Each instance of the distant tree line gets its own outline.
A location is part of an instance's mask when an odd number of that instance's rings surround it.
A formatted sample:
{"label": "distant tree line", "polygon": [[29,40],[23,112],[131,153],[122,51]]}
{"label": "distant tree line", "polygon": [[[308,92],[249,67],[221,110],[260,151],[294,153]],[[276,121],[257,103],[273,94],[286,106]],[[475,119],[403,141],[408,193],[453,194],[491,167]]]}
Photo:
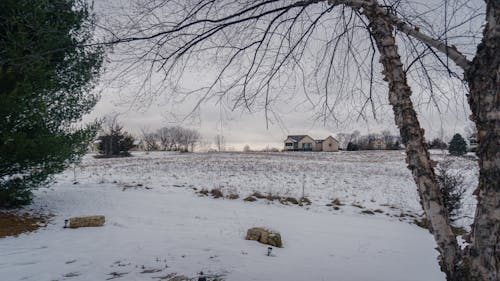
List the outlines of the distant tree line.
{"label": "distant tree line", "polygon": [[[400,136],[393,135],[387,130],[383,131],[379,134],[374,134],[362,135],[357,130],[351,133],[341,133],[337,135],[337,139],[339,142],[339,148],[349,151],[366,150],[397,150],[402,149]],[[461,135],[457,133],[453,137],[449,142],[446,142],[442,139],[437,137],[426,143],[427,148],[434,149],[448,150],[451,155],[461,156],[467,152],[467,143]],[[475,133],[471,128],[472,133],[469,133],[468,138],[471,145],[470,151],[473,151],[475,142]]]}
{"label": "distant tree line", "polygon": [[178,126],[172,126],[170,127],[164,127],[159,129],[154,132],[149,132],[143,128],[142,133],[142,143],[144,150],[149,151],[161,150],[166,151],[181,151],[185,152],[189,151],[193,151],[195,146],[199,143],[201,139],[201,135],[197,130],[185,128]]}
{"label": "distant tree line", "polygon": [[339,142],[339,147],[346,150],[350,151],[365,150],[397,150],[401,149],[401,139],[399,136],[393,135],[387,130],[383,131],[379,134],[374,133],[366,135],[362,135],[357,130],[351,133],[341,133],[336,136]]}
{"label": "distant tree line", "polygon": [[[467,143],[465,139],[458,133],[453,136],[449,143],[444,142],[443,140],[439,138],[435,138],[431,141],[426,144],[429,149],[439,149],[446,150],[446,148],[451,155],[459,156],[464,155],[467,151]],[[469,143],[474,144],[473,139],[474,141],[473,137],[469,137]]]}

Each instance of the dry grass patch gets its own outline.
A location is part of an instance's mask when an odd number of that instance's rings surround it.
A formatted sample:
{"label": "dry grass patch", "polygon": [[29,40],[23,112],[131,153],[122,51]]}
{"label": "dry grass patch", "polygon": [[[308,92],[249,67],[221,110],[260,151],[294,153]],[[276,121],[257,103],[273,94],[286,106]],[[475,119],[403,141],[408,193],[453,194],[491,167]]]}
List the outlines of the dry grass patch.
{"label": "dry grass patch", "polygon": [[239,195],[235,193],[232,193],[228,195],[225,197],[232,200],[238,199],[239,197]]}
{"label": "dry grass patch", "polygon": [[256,191],[250,196],[252,196],[258,199],[263,199],[267,197],[261,193],[257,191]]}
{"label": "dry grass patch", "polygon": [[375,213],[373,211],[369,210],[365,210],[361,211],[361,215],[362,214],[374,215]]}
{"label": "dry grass patch", "polygon": [[213,197],[214,198],[223,198],[224,196],[224,195],[221,189],[217,188],[215,188],[211,190],[210,193]]}
{"label": "dry grass patch", "polygon": [[26,213],[23,214],[7,213],[0,212],[0,238],[11,236],[15,236],[27,232],[32,232],[37,230],[38,228],[46,226],[48,222],[48,217],[41,215],[33,215]]}
{"label": "dry grass patch", "polygon": [[253,202],[258,200],[256,198],[252,196],[249,196],[245,198],[242,200],[249,202]]}
{"label": "dry grass patch", "polygon": [[270,201],[279,200],[281,200],[281,196],[272,194],[270,193],[269,192],[265,198]]}

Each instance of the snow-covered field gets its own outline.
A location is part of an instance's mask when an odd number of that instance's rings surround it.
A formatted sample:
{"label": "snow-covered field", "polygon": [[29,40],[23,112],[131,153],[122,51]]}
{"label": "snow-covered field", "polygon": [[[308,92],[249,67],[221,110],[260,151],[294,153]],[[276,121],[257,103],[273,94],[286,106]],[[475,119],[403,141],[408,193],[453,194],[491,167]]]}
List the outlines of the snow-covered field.
{"label": "snow-covered field", "polygon": [[[55,215],[50,225],[34,233],[0,239],[0,280],[153,280],[173,280],[173,273],[197,280],[199,271],[228,280],[430,280],[445,280],[436,261],[435,243],[428,231],[410,223],[421,211],[411,174],[405,167],[402,151],[311,153],[153,153],[149,154],[137,153],[132,158],[110,159],[95,159],[89,155],[76,167],[58,176],[52,188],[37,190],[35,202],[27,208]],[[263,226],[278,230],[282,235],[285,247],[273,249],[273,256],[266,256],[267,246],[244,239],[246,230],[254,226]],[[477,182],[477,165],[473,160],[451,157],[453,170],[465,176],[465,184],[471,187],[465,201],[464,214],[471,216],[474,205],[470,192]],[[263,199],[251,203],[241,200],[255,191],[283,196],[301,197],[304,193],[313,203],[309,206],[285,205]],[[106,216],[106,226],[97,228],[63,229],[64,219],[74,216],[101,214]],[[226,194],[240,194],[239,200],[215,199],[197,194],[195,190],[219,188]],[[337,198],[344,204],[338,211],[326,205]],[[377,211],[374,215],[362,214],[366,210]],[[471,221],[466,218],[459,222],[465,226]],[[442,160],[444,156],[436,154],[434,160]]]}

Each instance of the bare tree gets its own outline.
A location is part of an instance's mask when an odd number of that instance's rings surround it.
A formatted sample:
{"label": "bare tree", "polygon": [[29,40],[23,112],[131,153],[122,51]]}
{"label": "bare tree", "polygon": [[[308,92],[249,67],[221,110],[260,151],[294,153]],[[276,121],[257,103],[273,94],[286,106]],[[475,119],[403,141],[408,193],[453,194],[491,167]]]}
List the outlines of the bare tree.
{"label": "bare tree", "polygon": [[[227,97],[235,107],[253,108],[262,107],[267,115],[276,96],[288,93],[296,80],[303,87],[309,102],[318,107],[322,117],[339,121],[338,111],[348,102],[358,103],[361,108],[346,113],[346,117],[368,118],[367,111],[376,116],[376,104],[380,100],[375,86],[382,83],[376,73],[382,71],[382,79],[388,83],[388,99],[406,151],[406,160],[415,180],[422,205],[438,247],[441,268],[449,280],[499,280],[500,268],[498,244],[500,240],[500,160],[500,108],[500,1],[486,0],[485,5],[475,6],[476,1],[444,1],[426,11],[444,10],[444,30],[436,30],[436,25],[425,21],[424,13],[407,1],[347,0],[314,0],[280,1],[276,0],[220,1],[201,0],[193,1],[166,1],[142,1],[137,10],[141,14],[140,21],[132,21],[125,33],[115,32],[110,43],[130,47],[136,58],[131,65],[140,61],[150,63],[144,78],[149,79],[157,68],[172,81],[182,78],[183,71],[197,59],[210,58],[219,65],[218,74],[212,83],[200,89],[199,103],[212,96]],[[480,173],[477,195],[478,203],[468,246],[463,251],[456,241],[431,160],[424,142],[424,132],[421,127],[411,98],[413,94],[409,78],[420,92],[429,92],[430,102],[437,104],[438,94],[446,98],[446,91],[438,81],[445,81],[446,77],[459,80],[469,89],[467,96],[473,119],[478,129],[478,150]],[[462,33],[464,27],[485,15],[482,40],[478,42],[477,28]],[[221,150],[222,137],[216,141]],[[464,52],[469,52],[473,59],[468,59]],[[316,97],[310,89],[318,89]],[[458,45],[450,44],[455,39]],[[377,56],[380,64],[374,63]]]}
{"label": "bare tree", "polygon": [[251,149],[249,145],[248,144],[243,147],[243,152],[247,153],[252,151],[251,150]]}
{"label": "bare tree", "polygon": [[351,140],[351,134],[345,133],[339,133],[336,138],[339,142],[339,148],[344,149],[346,149],[348,144]]}
{"label": "bare tree", "polygon": [[391,146],[394,141],[394,137],[389,130],[385,130],[381,132],[382,137],[386,145],[387,146]]}
{"label": "bare tree", "polygon": [[147,151],[154,151],[159,149],[158,142],[158,135],[155,133],[150,132],[145,128],[141,128],[141,138],[144,150]]}
{"label": "bare tree", "polygon": [[465,134],[466,138],[470,141],[477,141],[477,129],[474,123],[470,122],[469,121],[466,125],[465,130]]}
{"label": "bare tree", "polygon": [[175,127],[164,127],[159,129],[156,133],[156,135],[157,135],[163,150],[165,150],[169,151],[173,150],[175,145],[176,145],[177,131],[176,133],[177,128]]}
{"label": "bare tree", "polygon": [[159,141],[161,145],[163,150],[170,151],[187,151],[189,150],[193,151],[195,146],[200,142],[201,136],[199,132],[193,129],[188,129],[178,126],[171,127],[164,127],[157,130],[155,136]]}
{"label": "bare tree", "polygon": [[190,148],[190,150],[193,151],[197,143],[200,141],[201,137],[200,133],[198,131],[191,129],[185,129],[183,130],[184,140],[184,147],[187,152]]}
{"label": "bare tree", "polygon": [[223,135],[217,134],[214,139],[215,145],[218,152],[226,151],[225,150],[225,140]]}

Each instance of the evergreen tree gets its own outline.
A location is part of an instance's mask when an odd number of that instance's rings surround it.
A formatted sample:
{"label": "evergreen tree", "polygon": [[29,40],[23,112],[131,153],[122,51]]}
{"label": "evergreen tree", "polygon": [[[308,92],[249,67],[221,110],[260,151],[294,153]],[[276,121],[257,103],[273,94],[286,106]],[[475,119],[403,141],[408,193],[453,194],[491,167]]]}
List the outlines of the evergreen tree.
{"label": "evergreen tree", "polygon": [[448,212],[450,221],[454,221],[460,218],[459,214],[462,206],[462,200],[464,196],[466,190],[464,186],[464,179],[461,174],[453,173],[451,171],[451,162],[445,161],[441,162],[437,168],[437,179],[440,185],[440,188],[442,195],[443,202]]}
{"label": "evergreen tree", "polygon": [[459,134],[455,134],[449,144],[448,150],[451,155],[460,156],[465,154],[466,152],[467,146],[466,142],[463,137]]}
{"label": "evergreen tree", "polygon": [[129,133],[122,131],[123,127],[114,120],[109,126],[107,131],[98,137],[99,144],[98,145],[98,150],[101,155],[98,157],[109,157],[126,156],[130,156],[129,150],[134,147],[134,139]]}
{"label": "evergreen tree", "polygon": [[85,152],[89,140],[95,135],[96,125],[78,127],[74,125],[83,115],[91,110],[99,98],[90,92],[94,85],[102,65],[103,51],[98,47],[88,47],[92,40],[93,16],[85,0],[1,0],[0,5],[0,191],[0,208],[13,207],[31,202],[32,190],[49,182],[52,175],[63,170],[67,164],[75,160]]}
{"label": "evergreen tree", "polygon": [[359,145],[356,144],[352,142],[349,142],[346,149],[348,151],[356,151],[360,150],[360,149]]}

